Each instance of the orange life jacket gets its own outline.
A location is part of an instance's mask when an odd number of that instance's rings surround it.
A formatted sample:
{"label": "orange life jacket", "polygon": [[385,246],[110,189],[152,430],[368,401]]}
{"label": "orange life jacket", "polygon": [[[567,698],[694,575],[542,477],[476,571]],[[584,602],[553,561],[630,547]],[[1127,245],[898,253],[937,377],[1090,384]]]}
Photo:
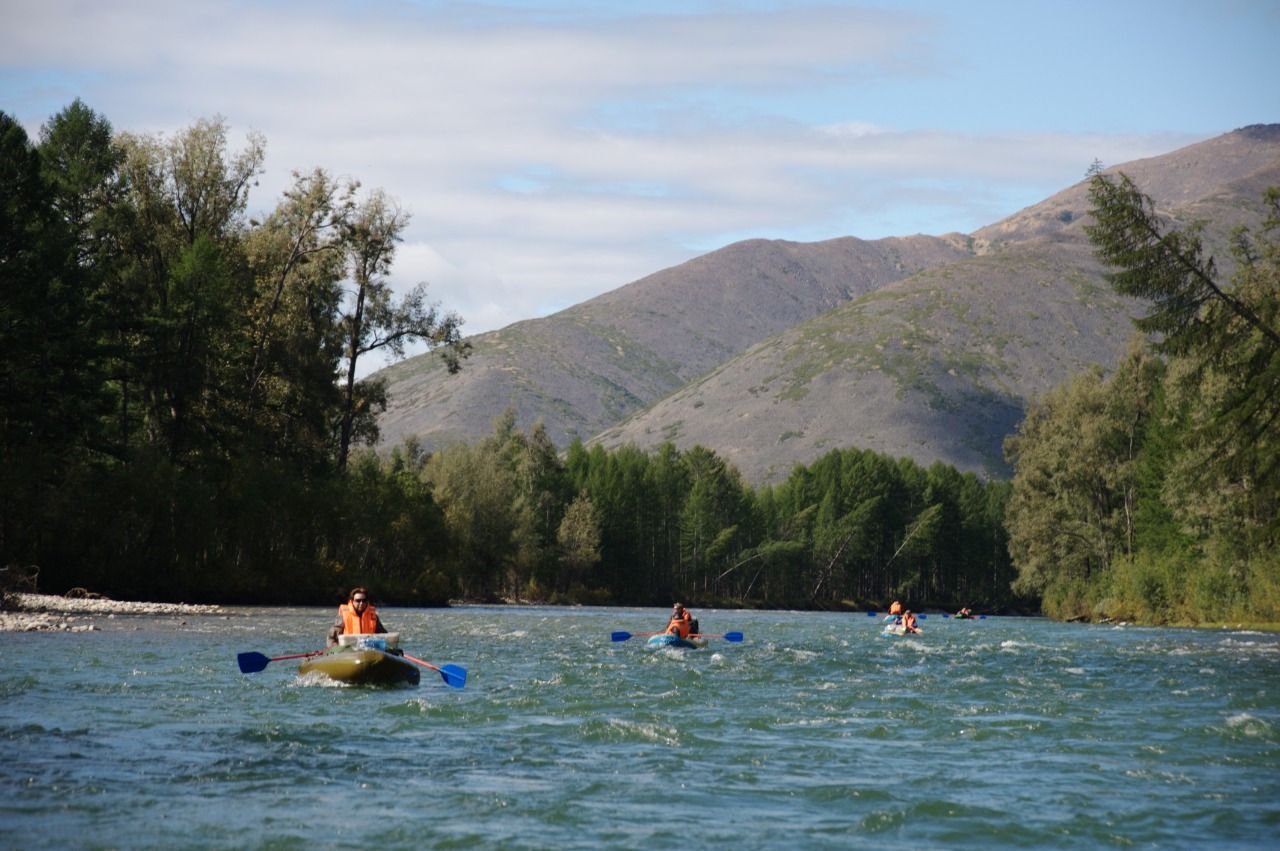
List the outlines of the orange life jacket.
{"label": "orange life jacket", "polygon": [[691,625],[692,617],[686,609],[682,615],[677,617],[673,616],[669,622],[667,629],[667,633],[676,635],[683,639],[688,638],[691,632]]}
{"label": "orange life jacket", "polygon": [[352,606],[343,603],[338,610],[343,620],[343,634],[371,634],[376,631],[378,620],[374,606],[370,604],[365,607],[365,611],[361,614],[357,614]]}

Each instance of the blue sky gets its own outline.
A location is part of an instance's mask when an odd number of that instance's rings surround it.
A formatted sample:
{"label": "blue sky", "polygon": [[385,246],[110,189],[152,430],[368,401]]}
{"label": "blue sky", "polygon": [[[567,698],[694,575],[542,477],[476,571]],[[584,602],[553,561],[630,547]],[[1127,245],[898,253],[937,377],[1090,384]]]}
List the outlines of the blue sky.
{"label": "blue sky", "polygon": [[79,96],[121,131],[168,135],[201,117],[223,115],[238,143],[251,128],[267,137],[267,170],[250,202],[255,211],[273,208],[292,171],[320,167],[386,190],[414,216],[394,269],[398,287],[426,280],[434,299],[463,315],[469,334],[546,314],[733,241],[751,237],[808,240],[974,231],[1077,182],[1095,158],[1108,165],[1167,152],[1248,124],[1280,122],[1280,0],[1004,2],[585,2],[522,0],[469,3],[392,0],[227,2],[0,0],[0,106],[35,133],[47,118]]}

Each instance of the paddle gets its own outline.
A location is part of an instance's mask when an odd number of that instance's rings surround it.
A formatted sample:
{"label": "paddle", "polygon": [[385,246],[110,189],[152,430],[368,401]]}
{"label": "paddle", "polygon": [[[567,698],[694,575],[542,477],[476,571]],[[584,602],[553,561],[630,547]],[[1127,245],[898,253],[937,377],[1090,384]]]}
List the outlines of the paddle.
{"label": "paddle", "polygon": [[264,654],[256,652],[246,652],[238,654],[237,659],[239,667],[242,673],[255,673],[264,670],[270,662],[290,659],[305,658],[321,655],[326,651],[321,650],[302,653],[285,655],[274,657],[268,657]]}
{"label": "paddle", "polygon": [[422,666],[440,673],[445,683],[451,687],[462,689],[466,685],[467,671],[458,665],[448,664],[442,666],[438,666],[404,653],[405,658]]}
{"label": "paddle", "polygon": [[709,634],[703,633],[691,634],[690,638],[698,637],[699,638],[723,638],[730,642],[739,643],[744,640],[743,633],[734,631],[722,634]]}
{"label": "paddle", "polygon": [[665,634],[664,632],[647,632],[634,634],[626,631],[615,631],[611,633],[611,641],[616,642],[625,641],[633,637],[652,637],[650,636]]}
{"label": "paddle", "polygon": [[[664,632],[632,633],[624,631],[616,631],[611,633],[611,640],[615,642],[625,641],[633,637],[647,637],[665,634]],[[723,634],[707,634],[699,633],[689,635],[690,638],[696,637],[705,638],[723,638],[728,641],[733,642],[743,642],[743,634],[740,632],[730,632]]]}

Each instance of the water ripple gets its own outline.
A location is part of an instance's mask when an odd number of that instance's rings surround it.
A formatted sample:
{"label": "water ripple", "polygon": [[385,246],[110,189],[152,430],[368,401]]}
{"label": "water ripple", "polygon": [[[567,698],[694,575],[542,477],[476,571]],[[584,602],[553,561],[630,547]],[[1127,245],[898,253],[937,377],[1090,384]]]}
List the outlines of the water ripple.
{"label": "water ripple", "polygon": [[331,618],[327,609],[258,609],[178,622],[137,619],[95,633],[6,636],[13,663],[0,675],[0,737],[10,758],[0,763],[0,845],[10,847],[138,847],[598,848],[674,843],[736,848],[845,848],[892,842],[935,848],[1006,848],[1075,846],[1264,847],[1280,822],[1280,637],[1261,633],[1093,627],[991,617],[979,623],[931,619],[923,636],[885,639],[873,620],[825,613],[699,612],[705,627],[744,632],[748,640],[692,652],[648,649],[642,641],[610,642],[610,630],[645,630],[664,616],[662,610],[464,608],[383,612],[415,655],[468,668],[467,688],[449,689],[436,677],[400,690],[341,687],[298,675],[295,661],[274,663],[257,675],[240,675],[233,658],[246,649],[275,655],[315,648]]}

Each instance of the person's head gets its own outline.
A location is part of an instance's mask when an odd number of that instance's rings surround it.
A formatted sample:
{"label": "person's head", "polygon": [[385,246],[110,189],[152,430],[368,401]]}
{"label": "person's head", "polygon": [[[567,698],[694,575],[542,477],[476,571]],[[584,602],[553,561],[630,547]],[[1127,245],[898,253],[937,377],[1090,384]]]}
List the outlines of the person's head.
{"label": "person's head", "polygon": [[363,611],[368,604],[368,595],[365,587],[357,587],[351,590],[349,597],[349,601],[357,611]]}
{"label": "person's head", "polygon": [[680,615],[684,613],[684,608],[682,604],[676,601],[673,606],[673,611],[672,609],[674,615]]}

